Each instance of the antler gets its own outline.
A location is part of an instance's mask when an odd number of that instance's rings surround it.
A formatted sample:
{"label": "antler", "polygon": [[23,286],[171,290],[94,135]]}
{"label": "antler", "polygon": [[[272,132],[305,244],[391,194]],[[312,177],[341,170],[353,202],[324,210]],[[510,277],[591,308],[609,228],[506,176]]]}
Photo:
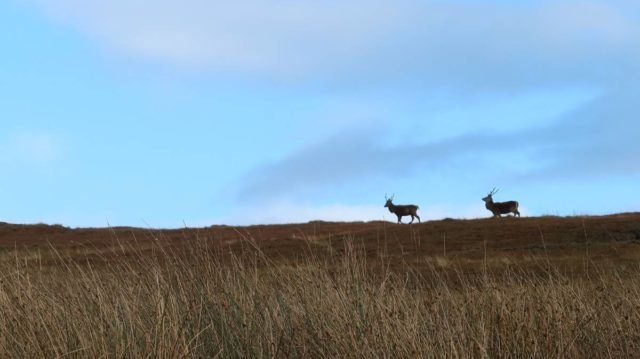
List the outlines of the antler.
{"label": "antler", "polygon": [[496,189],[494,186],[493,190],[488,194],[491,196],[495,195],[499,190],[500,189]]}

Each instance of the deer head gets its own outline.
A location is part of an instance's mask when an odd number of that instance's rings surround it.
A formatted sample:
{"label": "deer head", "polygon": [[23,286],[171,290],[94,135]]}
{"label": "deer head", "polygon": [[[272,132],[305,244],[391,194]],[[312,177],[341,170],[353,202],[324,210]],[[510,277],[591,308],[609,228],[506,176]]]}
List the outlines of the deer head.
{"label": "deer head", "polygon": [[384,207],[389,207],[393,205],[393,203],[392,202],[395,195],[392,195],[391,198],[387,198],[387,196],[385,193],[385,198],[386,202]]}
{"label": "deer head", "polygon": [[492,196],[496,194],[499,190],[494,187],[492,191],[485,197],[482,200],[486,202],[487,203],[493,202],[493,200]]}

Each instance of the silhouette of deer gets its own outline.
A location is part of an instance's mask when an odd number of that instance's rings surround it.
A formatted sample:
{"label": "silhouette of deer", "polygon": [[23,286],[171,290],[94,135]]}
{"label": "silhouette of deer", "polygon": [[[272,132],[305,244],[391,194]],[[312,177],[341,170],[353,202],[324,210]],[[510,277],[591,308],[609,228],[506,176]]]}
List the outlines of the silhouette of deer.
{"label": "silhouette of deer", "polygon": [[417,213],[419,206],[415,205],[396,205],[392,203],[394,196],[393,194],[391,198],[388,198],[385,194],[386,203],[384,207],[388,208],[390,212],[395,214],[398,219],[398,223],[402,223],[401,220],[403,216],[411,216],[411,220],[410,224],[414,222],[414,218],[417,218],[419,222],[421,222],[420,217]]}
{"label": "silhouette of deer", "polygon": [[485,208],[492,212],[494,217],[501,217],[501,214],[505,214],[512,213],[516,216],[520,217],[520,213],[518,210],[520,204],[516,201],[498,202],[494,202],[492,196],[496,194],[499,190],[494,189],[486,197],[482,199],[485,203]]}

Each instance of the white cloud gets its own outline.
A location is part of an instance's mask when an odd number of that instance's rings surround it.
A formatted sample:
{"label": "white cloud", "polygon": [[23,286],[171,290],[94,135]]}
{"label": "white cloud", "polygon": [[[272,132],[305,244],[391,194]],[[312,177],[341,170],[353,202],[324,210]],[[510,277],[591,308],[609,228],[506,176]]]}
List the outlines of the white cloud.
{"label": "white cloud", "polygon": [[252,0],[229,2],[196,0],[178,1],[131,1],[125,0],[91,1],[69,0],[58,1],[36,0],[56,18],[89,33],[109,47],[132,55],[159,60],[181,66],[192,66],[209,68],[215,70],[237,70],[251,73],[276,72],[296,73],[304,68],[320,66],[323,61],[370,50],[385,33],[387,28],[397,22],[393,14],[398,12],[396,5],[382,1],[375,1],[368,7],[361,1],[341,2],[335,1],[311,3],[307,2]]}
{"label": "white cloud", "polygon": [[214,222],[237,225],[262,224],[267,223],[271,224],[288,223],[302,223],[314,220],[335,221],[360,221],[385,220],[385,208],[381,206],[357,205],[332,204],[328,205],[316,205],[287,202],[283,202],[277,203],[273,202],[265,205],[255,205],[248,207],[236,207],[233,212]]}
{"label": "white cloud", "polygon": [[[56,19],[89,34],[109,49],[128,55],[190,69],[272,78],[287,81],[316,80],[326,82],[354,81],[367,83],[384,79],[414,80],[438,85],[513,86],[513,82],[535,84],[541,81],[602,81],[623,73],[625,69],[615,69],[625,64],[630,66],[639,59],[636,43],[640,40],[639,6],[630,1],[534,1],[525,3],[397,0],[360,0],[309,2],[278,0],[241,0],[230,2],[198,0],[29,0],[43,7]],[[604,62],[613,62],[609,72],[597,68]]]}
{"label": "white cloud", "polygon": [[427,207],[421,210],[422,216],[423,219],[432,220],[437,220],[446,218],[465,219],[472,219],[490,216],[490,214],[484,207],[482,202],[478,201],[476,202],[478,203],[456,206],[449,204],[438,204]]}
{"label": "white cloud", "polygon": [[[209,225],[218,223],[232,225],[274,224],[303,223],[316,220],[340,222],[366,221],[376,221],[380,220],[392,222],[397,222],[397,217],[381,205],[353,205],[338,203],[323,205],[306,204],[294,202],[281,202],[262,205],[247,206],[235,208],[232,212],[214,220],[193,223],[189,225]],[[437,204],[421,207],[418,212],[422,221],[439,220],[446,218],[466,219],[483,218],[491,215],[484,207],[482,203],[477,203],[456,206],[449,204]],[[410,217],[403,218],[404,224],[410,221]],[[526,216],[526,211],[520,211]]]}

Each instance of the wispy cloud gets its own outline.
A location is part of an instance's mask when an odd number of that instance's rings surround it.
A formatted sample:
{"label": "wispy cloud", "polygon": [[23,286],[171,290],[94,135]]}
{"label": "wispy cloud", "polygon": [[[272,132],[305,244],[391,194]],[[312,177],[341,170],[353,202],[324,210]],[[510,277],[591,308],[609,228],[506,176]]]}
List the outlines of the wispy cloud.
{"label": "wispy cloud", "polygon": [[[624,77],[629,68],[638,68],[640,51],[636,45],[640,40],[640,5],[632,1],[577,0],[512,2],[497,1],[471,2],[466,1],[370,0],[303,2],[265,0],[243,0],[231,2],[196,0],[94,0],[30,0],[44,8],[56,19],[88,33],[108,48],[124,54],[190,69],[295,82],[306,81],[360,84],[400,81],[429,86],[445,87],[518,88],[524,86],[591,82],[608,83]],[[603,72],[598,68],[603,65],[610,69]]]}
{"label": "wispy cloud", "polygon": [[[320,205],[289,201],[283,201],[262,205],[250,205],[236,208],[234,212],[228,214],[223,218],[215,219],[213,223],[220,223],[235,225],[278,223],[304,223],[310,221],[317,220],[343,222],[360,221],[372,221],[381,220],[395,222],[398,218],[381,205],[356,205],[336,204]],[[487,211],[480,205],[476,203],[455,207],[448,205],[424,205],[418,210],[422,221],[446,218],[478,218],[487,216]],[[201,224],[212,224],[211,219]],[[404,218],[404,222],[408,222],[409,218]]]}
{"label": "wispy cloud", "polygon": [[524,178],[550,181],[559,178],[581,179],[614,176],[626,176],[640,173],[640,142],[637,137],[640,131],[636,101],[640,88],[636,86],[626,86],[602,96],[566,116],[558,125],[551,127],[544,132],[536,134],[542,157],[547,158],[548,166],[533,170],[526,174]]}
{"label": "wispy cloud", "polygon": [[385,145],[380,140],[384,134],[383,130],[373,130],[365,128],[340,134],[328,139],[324,142],[304,149],[278,162],[258,168],[239,181],[236,191],[240,202],[254,202],[267,201],[283,197],[302,197],[319,193],[325,193],[328,188],[338,188],[342,185],[352,187],[362,183],[375,183],[375,179],[397,179],[401,180],[427,172],[435,173],[439,171],[465,173],[477,168],[478,164],[487,161],[482,159],[488,153],[500,152],[506,149],[510,151],[523,151],[533,145],[523,140],[517,135],[510,136],[485,134],[473,134],[454,137],[446,140],[428,143],[415,144]]}
{"label": "wispy cloud", "polygon": [[282,198],[303,199],[329,197],[339,201],[340,188],[347,188],[354,192],[367,186],[378,191],[396,182],[409,181],[427,183],[439,178],[452,185],[463,183],[472,177],[476,182],[483,178],[490,183],[502,181],[545,181],[561,179],[586,180],[597,177],[628,175],[640,173],[640,142],[636,140],[640,125],[636,118],[634,95],[640,91],[608,93],[597,97],[577,109],[541,126],[496,133],[472,132],[434,141],[388,143],[384,142],[386,128],[360,128],[338,134],[322,142],[303,149],[277,162],[259,167],[239,180],[234,190],[240,203],[260,203]]}
{"label": "wispy cloud", "polygon": [[271,203],[263,206],[250,205],[236,208],[234,212],[219,220],[218,223],[223,223],[239,225],[262,223],[301,223],[313,220],[338,221],[360,221],[383,220],[385,212],[383,206],[351,205],[338,204],[324,205],[315,205],[296,202],[284,201]]}

